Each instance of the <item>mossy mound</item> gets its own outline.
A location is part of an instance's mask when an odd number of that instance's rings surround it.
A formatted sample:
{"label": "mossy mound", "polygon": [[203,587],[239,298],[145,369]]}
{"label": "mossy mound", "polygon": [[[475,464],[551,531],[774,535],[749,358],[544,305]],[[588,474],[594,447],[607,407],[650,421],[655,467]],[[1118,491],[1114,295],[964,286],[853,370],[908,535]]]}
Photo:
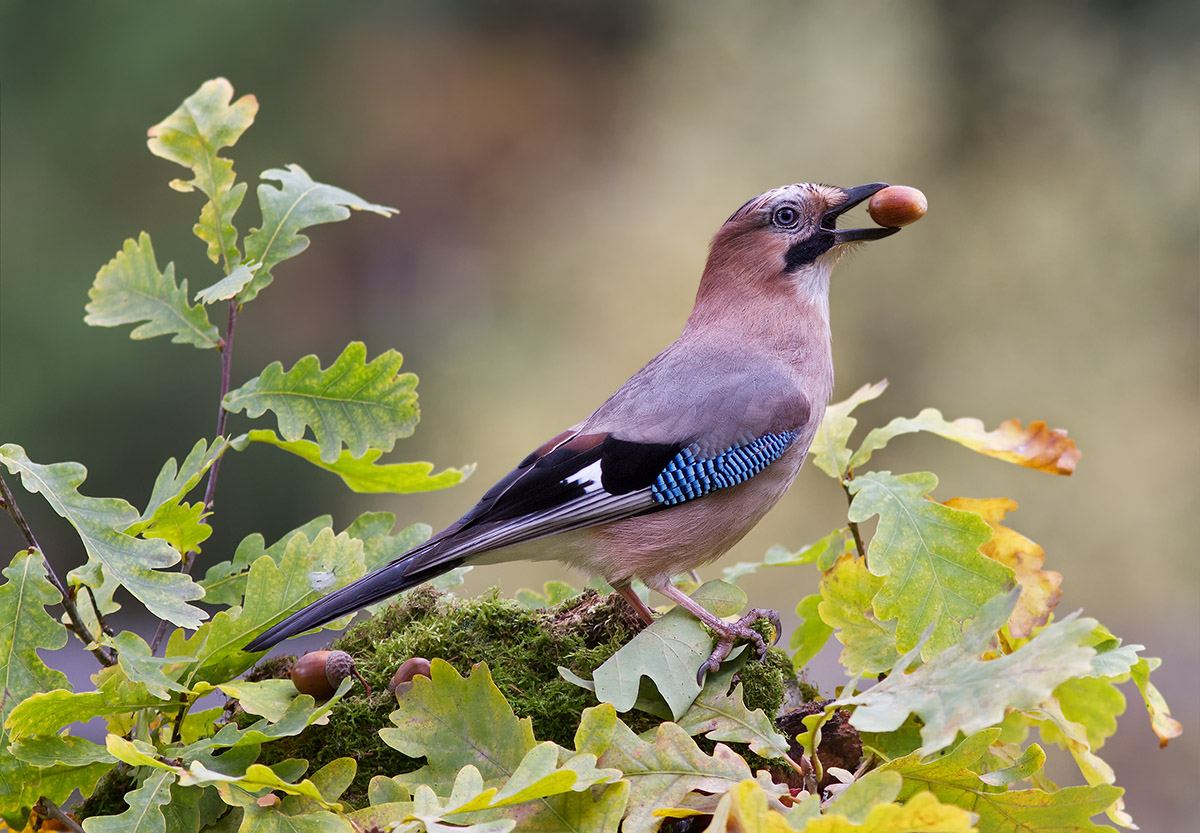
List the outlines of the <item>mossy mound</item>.
{"label": "mossy mound", "polygon": [[[351,756],[359,763],[356,778],[341,800],[355,806],[366,805],[369,780],[376,775],[390,776],[416,770],[424,761],[407,757],[383,743],[377,730],[391,725],[388,717],[397,704],[387,685],[400,664],[411,657],[442,658],[465,676],[477,663],[486,662],[495,682],[518,716],[531,719],[535,737],[572,748],[582,711],[596,704],[595,695],[560,678],[557,670],[560,665],[585,678],[644,627],[625,601],[615,594],[603,597],[591,590],[549,609],[531,610],[493,594],[463,599],[422,586],[346,632],[329,647],[349,652],[372,690],[370,697],[358,684],[331,712],[327,726],[312,725],[300,735],[264,745],[261,763],[271,764],[291,757],[308,759],[311,773],[335,758]],[[786,680],[795,680],[787,657],[774,651],[766,663],[750,662],[741,671],[746,705],[775,715],[784,699]],[[658,718],[635,711],[622,716],[636,733],[659,724]],[[278,663],[263,676],[286,676],[290,662]]]}

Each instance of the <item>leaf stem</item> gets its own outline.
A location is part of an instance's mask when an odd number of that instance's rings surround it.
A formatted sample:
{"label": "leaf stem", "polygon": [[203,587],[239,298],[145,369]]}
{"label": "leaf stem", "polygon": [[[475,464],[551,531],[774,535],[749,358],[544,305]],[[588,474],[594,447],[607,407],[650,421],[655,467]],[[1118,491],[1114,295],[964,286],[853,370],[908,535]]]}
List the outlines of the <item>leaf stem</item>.
{"label": "leaf stem", "polygon": [[[848,521],[848,525],[854,539],[857,551],[866,564],[867,554],[857,522]],[[848,471],[845,479],[841,480],[842,487],[847,497],[848,504],[852,504],[853,500],[853,496],[849,490],[848,481],[853,479],[853,473]]]}
{"label": "leaf stem", "polygon": [[[215,435],[218,440],[224,436],[227,416],[223,401],[229,391],[231,380],[232,355],[239,304],[236,296],[229,300],[227,328],[220,346],[221,354],[221,372],[217,423]],[[209,470],[204,497],[205,513],[211,513],[213,509],[216,484],[223,455],[219,455],[213,462]],[[149,647],[152,654],[156,653],[169,627],[169,621],[161,618]],[[186,575],[190,574],[197,555],[196,551],[189,551],[184,555],[181,572]]]}
{"label": "leaf stem", "polygon": [[69,594],[46,557],[45,552],[38,543],[28,523],[19,508],[13,494],[4,478],[0,474],[0,502],[21,531],[31,550],[36,551],[42,558],[50,579],[62,596],[64,608],[72,625],[67,627],[86,645],[96,645],[90,651],[103,666],[112,666],[117,661],[109,651],[98,644],[88,628],[80,617],[73,597]]}

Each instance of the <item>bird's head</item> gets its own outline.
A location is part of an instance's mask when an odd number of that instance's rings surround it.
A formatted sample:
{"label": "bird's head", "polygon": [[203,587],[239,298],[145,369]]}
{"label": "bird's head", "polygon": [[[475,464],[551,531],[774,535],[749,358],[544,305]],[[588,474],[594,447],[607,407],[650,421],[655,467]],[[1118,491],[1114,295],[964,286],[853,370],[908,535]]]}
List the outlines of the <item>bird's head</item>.
{"label": "bird's head", "polygon": [[748,201],[725,222],[713,239],[708,262],[700,289],[699,302],[707,295],[726,304],[739,297],[797,298],[826,303],[830,275],[839,257],[855,243],[887,237],[900,229],[880,227],[838,229],[838,218],[849,209],[889,186],[885,183],[874,183],[846,189],[826,185],[802,183],[772,189]]}

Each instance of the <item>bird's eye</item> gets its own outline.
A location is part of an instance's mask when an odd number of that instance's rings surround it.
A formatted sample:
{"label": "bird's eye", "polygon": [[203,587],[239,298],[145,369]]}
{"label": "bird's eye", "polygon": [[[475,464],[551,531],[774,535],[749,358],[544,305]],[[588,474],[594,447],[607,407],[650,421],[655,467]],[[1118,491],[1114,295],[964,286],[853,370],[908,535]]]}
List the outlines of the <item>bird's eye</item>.
{"label": "bird's eye", "polygon": [[798,214],[796,210],[790,207],[785,206],[775,210],[772,220],[777,227],[784,228],[795,228],[798,222]]}

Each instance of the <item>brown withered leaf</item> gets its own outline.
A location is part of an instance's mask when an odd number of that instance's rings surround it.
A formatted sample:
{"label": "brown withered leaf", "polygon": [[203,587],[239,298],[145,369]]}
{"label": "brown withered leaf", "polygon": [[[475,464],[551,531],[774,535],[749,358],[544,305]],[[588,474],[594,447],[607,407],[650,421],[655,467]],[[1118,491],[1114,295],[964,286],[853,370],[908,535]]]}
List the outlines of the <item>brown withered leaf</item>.
{"label": "brown withered leaf", "polygon": [[979,548],[984,554],[1012,569],[1021,588],[1021,595],[1009,619],[1009,629],[1012,636],[1019,639],[1031,636],[1034,627],[1044,625],[1061,596],[1061,573],[1043,569],[1046,554],[1039,545],[1002,523],[1007,513],[1018,508],[1016,501],[1005,498],[981,499],[958,497],[944,502],[948,507],[980,514],[993,530],[992,538]]}
{"label": "brown withered leaf", "polygon": [[874,429],[867,435],[862,446],[852,457],[849,464],[851,468],[861,467],[873,452],[882,448],[895,436],[922,431],[936,434],[986,455],[1040,471],[1062,475],[1072,475],[1081,454],[1065,430],[1049,428],[1044,421],[1035,421],[1023,428],[1019,419],[1006,420],[994,431],[987,431],[980,420],[970,417],[947,421],[937,409],[927,408],[912,418],[898,417],[882,427]]}

